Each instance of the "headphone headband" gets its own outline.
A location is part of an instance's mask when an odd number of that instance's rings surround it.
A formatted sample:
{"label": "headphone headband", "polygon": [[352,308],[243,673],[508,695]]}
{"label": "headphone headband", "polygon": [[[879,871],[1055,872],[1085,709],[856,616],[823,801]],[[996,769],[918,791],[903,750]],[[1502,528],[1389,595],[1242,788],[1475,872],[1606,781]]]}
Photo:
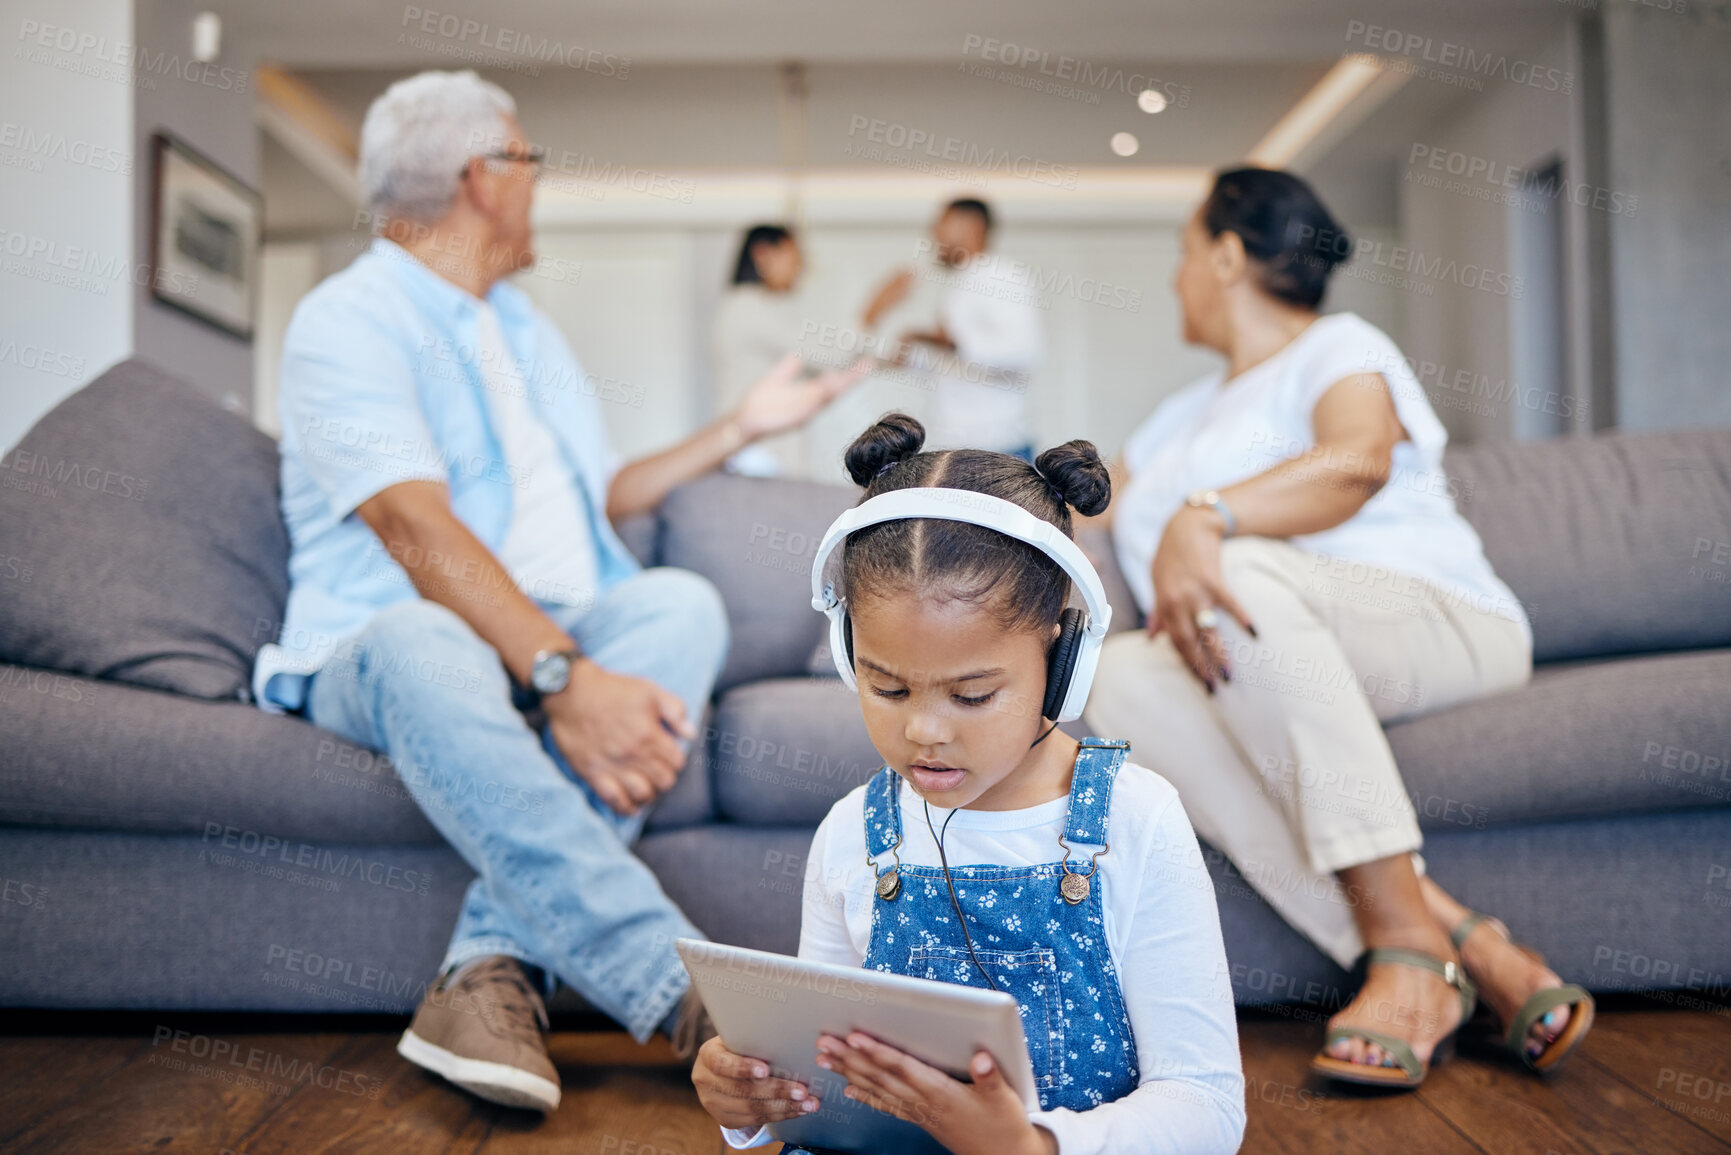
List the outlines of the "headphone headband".
{"label": "headphone headband", "polygon": [[1074,672],[1056,722],[1079,717],[1113,613],[1098,574],[1079,547],[1056,526],[1008,500],[974,491],[937,487],[900,489],[876,496],[841,514],[827,530],[817,550],[812,567],[812,606],[829,617],[832,625],[832,655],[846,685],[855,687],[851,662],[841,646],[847,604],[824,575],[830,557],[849,535],[872,525],[901,520],[922,519],[948,520],[983,526],[1041,550],[1063,570],[1080,593],[1088,613]]}

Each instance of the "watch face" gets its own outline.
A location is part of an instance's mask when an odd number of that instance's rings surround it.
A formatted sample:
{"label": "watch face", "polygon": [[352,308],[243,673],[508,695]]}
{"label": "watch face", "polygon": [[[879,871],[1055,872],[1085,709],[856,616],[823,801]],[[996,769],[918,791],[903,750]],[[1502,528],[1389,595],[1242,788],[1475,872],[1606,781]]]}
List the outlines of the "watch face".
{"label": "watch face", "polygon": [[557,693],[565,688],[569,680],[571,663],[569,657],[562,653],[551,653],[538,656],[531,670],[531,684],[534,689],[543,694]]}

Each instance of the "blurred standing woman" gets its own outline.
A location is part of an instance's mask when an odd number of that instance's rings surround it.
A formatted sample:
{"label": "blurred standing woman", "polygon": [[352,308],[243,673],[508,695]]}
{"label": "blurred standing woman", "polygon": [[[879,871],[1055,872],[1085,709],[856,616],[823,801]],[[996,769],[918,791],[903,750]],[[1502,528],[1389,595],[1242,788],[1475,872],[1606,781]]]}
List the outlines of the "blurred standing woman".
{"label": "blurred standing woman", "polygon": [[1337,1079],[1402,1087],[1418,1086],[1436,1049],[1472,1011],[1474,988],[1498,1018],[1511,1048],[1536,1070],[1554,1066],[1591,1026],[1593,1000],[1512,942],[1500,921],[1468,911],[1422,873],[1420,827],[1380,724],[1522,686],[1531,675],[1531,632],[1521,605],[1489,566],[1476,533],[1454,507],[1441,466],[1446,434],[1396,345],[1356,314],[1317,315],[1328,277],[1352,243],[1306,183],[1285,172],[1245,169],[1222,173],[1187,229],[1176,283],[1187,341],[1220,351],[1227,365],[1168,398],[1127,440],[1109,512],[1118,558],[1149,625],[1108,641],[1087,716],[1091,728],[1128,737],[1140,758],[1176,786],[1198,833],[1226,854],[1278,913],[1345,968],[1365,960],[1363,988],[1331,1021],[1313,1069]]}
{"label": "blurred standing woman", "polygon": [[[802,314],[795,290],[803,268],[803,256],[795,234],[781,225],[761,224],[748,229],[742,241],[730,285],[716,311],[711,338],[713,376],[716,384],[716,412],[732,412],[747,389],[786,355],[797,350],[801,341]],[[805,430],[796,429],[758,442],[734,455],[727,463],[729,471],[755,476],[808,477],[809,457]]]}

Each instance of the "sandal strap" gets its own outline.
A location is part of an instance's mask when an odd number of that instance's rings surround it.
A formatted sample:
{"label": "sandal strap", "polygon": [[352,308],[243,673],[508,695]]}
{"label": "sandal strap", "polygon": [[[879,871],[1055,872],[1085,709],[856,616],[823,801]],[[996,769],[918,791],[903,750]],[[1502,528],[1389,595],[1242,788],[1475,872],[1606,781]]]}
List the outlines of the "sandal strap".
{"label": "sandal strap", "polygon": [[1369,949],[1365,955],[1365,965],[1380,964],[1403,965],[1429,971],[1456,989],[1460,997],[1463,1024],[1471,1017],[1476,1006],[1476,988],[1461,966],[1453,960],[1443,960],[1424,952],[1406,948],[1390,947]]}
{"label": "sandal strap", "polygon": [[[1424,1073],[1424,1068],[1408,1042],[1391,1035],[1371,1029],[1351,1027],[1337,1027],[1326,1032],[1324,1049],[1341,1040],[1359,1038],[1382,1047],[1385,1052],[1393,1056],[1403,1071],[1413,1080],[1420,1079]],[[1362,1064],[1368,1069],[1379,1069],[1369,1064]]]}
{"label": "sandal strap", "polygon": [[1452,945],[1458,951],[1464,948],[1464,944],[1473,931],[1482,923],[1488,923],[1502,935],[1505,939],[1509,938],[1506,926],[1499,918],[1479,912],[1472,912],[1455,927],[1450,936]]}
{"label": "sandal strap", "polygon": [[1465,942],[1472,932],[1478,925],[1486,920],[1488,916],[1478,912],[1472,912],[1455,927],[1450,936],[1451,942],[1457,951],[1463,948]]}
{"label": "sandal strap", "polygon": [[1577,984],[1564,984],[1537,992],[1525,1002],[1512,1018],[1504,1042],[1506,1048],[1519,1054],[1524,1061],[1531,1062],[1526,1054],[1524,1040],[1533,1025],[1544,1015],[1561,1006],[1575,1007],[1591,999],[1590,993]]}

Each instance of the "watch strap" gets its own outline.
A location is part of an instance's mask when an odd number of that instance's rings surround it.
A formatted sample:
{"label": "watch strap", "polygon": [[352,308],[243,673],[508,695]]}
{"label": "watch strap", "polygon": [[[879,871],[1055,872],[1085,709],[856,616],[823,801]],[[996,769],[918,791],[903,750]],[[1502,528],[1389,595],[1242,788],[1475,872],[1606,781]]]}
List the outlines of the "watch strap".
{"label": "watch strap", "polygon": [[1236,519],[1230,509],[1222,499],[1216,496],[1211,506],[1218,511],[1224,520],[1224,536],[1231,537],[1236,534]]}
{"label": "watch strap", "polygon": [[1192,507],[1213,509],[1221,516],[1224,526],[1224,537],[1233,537],[1236,532],[1236,518],[1216,490],[1195,491],[1186,497],[1186,504]]}

